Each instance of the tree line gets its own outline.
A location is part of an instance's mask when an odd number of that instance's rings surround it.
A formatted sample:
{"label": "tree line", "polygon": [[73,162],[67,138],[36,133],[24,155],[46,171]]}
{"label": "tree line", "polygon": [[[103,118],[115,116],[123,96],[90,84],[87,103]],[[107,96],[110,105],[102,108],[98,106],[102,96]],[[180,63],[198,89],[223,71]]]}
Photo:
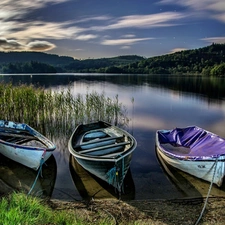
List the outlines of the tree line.
{"label": "tree line", "polygon": [[109,58],[78,60],[71,57],[61,57],[54,55],[44,53],[26,52],[17,53],[13,52],[7,54],[7,58],[3,55],[7,53],[0,52],[0,73],[4,74],[7,73],[54,73],[58,72],[71,73],[111,73],[134,74],[187,74],[211,76],[216,76],[225,75],[225,44],[213,44],[209,46],[197,49],[189,50],[148,58],[134,55],[126,56],[121,56]]}

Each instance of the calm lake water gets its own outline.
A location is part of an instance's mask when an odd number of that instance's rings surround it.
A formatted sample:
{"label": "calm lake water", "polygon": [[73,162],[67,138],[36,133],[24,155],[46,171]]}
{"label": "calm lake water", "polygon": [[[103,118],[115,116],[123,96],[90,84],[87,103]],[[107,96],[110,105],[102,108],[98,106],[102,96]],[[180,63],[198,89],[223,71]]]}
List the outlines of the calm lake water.
{"label": "calm lake water", "polygon": [[[11,82],[15,85],[22,83],[32,84],[55,90],[67,89],[70,85],[71,90],[74,95],[95,91],[100,93],[104,92],[105,95],[113,98],[118,95],[119,100],[126,108],[128,116],[131,120],[127,129],[137,140],[138,146],[133,155],[129,173],[126,178],[123,199],[164,199],[190,197],[197,197],[206,195],[210,184],[193,177],[162,164],[158,158],[155,151],[155,134],[157,129],[171,129],[177,127],[182,127],[192,125],[196,125],[211,131],[225,138],[225,78],[205,78],[194,76],[169,76],[159,75],[155,76],[145,75],[116,75],[88,74],[60,74],[54,75],[50,74],[48,75],[6,75],[0,76],[0,81]],[[70,156],[67,147],[67,140],[54,140],[57,146],[54,156],[57,166],[57,174],[52,197],[57,199],[70,200],[87,198],[92,196],[96,198],[106,198],[115,196],[114,190],[107,184],[96,179],[78,166]],[[225,184],[220,189],[214,185],[210,195],[225,195]]]}

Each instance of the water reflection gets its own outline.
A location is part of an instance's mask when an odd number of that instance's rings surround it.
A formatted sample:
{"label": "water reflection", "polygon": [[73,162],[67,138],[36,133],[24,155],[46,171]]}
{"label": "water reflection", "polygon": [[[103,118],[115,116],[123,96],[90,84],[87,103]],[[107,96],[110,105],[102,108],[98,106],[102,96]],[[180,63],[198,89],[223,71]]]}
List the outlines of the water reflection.
{"label": "water reflection", "polygon": [[17,85],[22,83],[45,87],[46,88],[60,86],[67,86],[73,83],[92,83],[96,82],[101,83],[110,83],[115,85],[131,87],[140,86],[163,88],[179,92],[184,92],[191,95],[197,95],[202,98],[203,97],[207,98],[209,102],[214,101],[219,101],[224,100],[225,96],[224,88],[225,84],[225,79],[222,77],[207,77],[194,75],[190,76],[186,75],[140,75],[130,75],[112,74],[114,75],[106,74],[91,74],[86,73],[82,74],[52,74],[18,75],[0,75],[0,82],[4,81],[8,83],[12,81],[12,84]]}
{"label": "water reflection", "polygon": [[[2,155],[0,155],[0,195],[4,195],[12,192],[13,191],[21,191],[27,193],[30,191],[33,184],[37,175],[37,171],[35,171],[29,168],[9,159]],[[42,168],[42,175],[38,177],[37,181],[31,193],[30,194],[34,196],[43,197],[51,197],[54,188],[56,177],[57,172],[56,161],[53,155],[45,163]]]}
{"label": "water reflection", "polygon": [[[170,168],[170,174],[180,182],[174,182],[166,171],[162,170],[155,153],[155,132],[159,129],[171,129],[175,127],[183,127],[191,125],[197,125],[213,132],[225,138],[225,132],[224,128],[225,124],[225,78],[212,78],[192,76],[171,76],[129,75],[99,75],[81,74],[55,75],[28,75],[0,76],[0,81],[11,82],[15,85],[22,83],[31,84],[44,87],[47,89],[60,90],[70,88],[76,94],[87,93],[87,87],[90,92],[93,90],[101,92],[104,91],[106,96],[113,97],[118,94],[119,101],[128,108],[128,117],[132,119],[126,130],[131,133],[136,138],[138,145],[134,153],[131,164],[132,178],[135,188],[134,192],[130,198],[141,199],[164,199],[199,196],[206,195],[210,184],[177,170]],[[81,194],[79,193],[77,183],[70,177],[69,158],[69,153],[67,148],[67,144],[71,131],[71,124],[59,120],[61,127],[57,127],[51,120],[49,124],[45,123],[47,129],[41,127],[33,126],[44,134],[56,144],[57,148],[54,154],[58,167],[56,184],[52,197],[59,199],[71,200],[71,196],[76,199],[80,199]],[[107,183],[104,188],[95,181],[98,185],[97,192],[96,190],[90,193],[84,189],[82,194],[85,198],[89,198],[97,193],[101,194],[103,190],[109,192]],[[222,188],[213,187],[211,195],[225,195],[223,185]],[[109,195],[114,197],[114,188],[111,193],[104,194],[105,196]],[[53,132],[52,136],[48,135],[49,131]],[[134,103],[130,100],[134,97]],[[78,179],[78,174],[74,177]]]}
{"label": "water reflection", "polygon": [[[84,169],[80,166],[72,155],[70,155],[70,170],[71,176],[76,187],[79,193],[83,199],[88,200],[93,199],[91,198],[98,199],[114,198],[118,198],[120,197],[114,187],[113,187],[106,182],[93,175]],[[135,198],[135,188],[132,176],[130,169],[129,169],[126,176],[124,180],[124,184],[123,191],[121,194],[121,199],[124,200],[131,200]]]}
{"label": "water reflection", "polygon": [[[206,197],[208,193],[210,185],[210,183],[193,176],[175,168],[168,164],[156,151],[157,156],[161,166],[163,168],[164,172],[168,178],[171,182],[183,196],[184,197]],[[225,184],[224,182],[220,188],[215,185],[214,184],[210,192],[210,196],[224,196],[225,194]]]}

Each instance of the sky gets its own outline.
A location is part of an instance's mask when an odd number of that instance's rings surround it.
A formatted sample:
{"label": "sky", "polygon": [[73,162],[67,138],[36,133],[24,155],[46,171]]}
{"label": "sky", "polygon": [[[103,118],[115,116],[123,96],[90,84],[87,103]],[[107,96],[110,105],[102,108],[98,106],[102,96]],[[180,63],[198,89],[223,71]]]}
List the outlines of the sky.
{"label": "sky", "polygon": [[177,51],[200,48],[216,43],[225,43],[225,0],[0,0],[0,51],[35,51],[64,56],[70,56],[76,59],[99,58],[104,58],[125,55],[139,55],[147,58],[172,53]]}

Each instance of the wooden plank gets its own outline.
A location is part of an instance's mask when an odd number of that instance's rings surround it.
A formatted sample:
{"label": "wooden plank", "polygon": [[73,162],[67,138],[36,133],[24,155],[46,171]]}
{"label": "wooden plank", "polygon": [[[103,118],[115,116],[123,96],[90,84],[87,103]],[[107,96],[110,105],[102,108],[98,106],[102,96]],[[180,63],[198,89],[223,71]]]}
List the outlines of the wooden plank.
{"label": "wooden plank", "polygon": [[83,143],[80,145],[75,146],[74,148],[78,148],[86,145],[93,144],[106,141],[111,140],[115,140],[125,137],[123,136],[117,136],[115,137],[109,137],[100,139],[96,139],[92,141],[89,141],[85,143]]}
{"label": "wooden plank", "polygon": [[103,155],[98,156],[100,157],[103,158],[114,158],[119,155],[123,153],[125,151],[119,151],[121,152],[111,153]]}
{"label": "wooden plank", "polygon": [[0,132],[0,138],[2,136],[6,136],[18,138],[33,139],[37,139],[37,138],[31,135],[18,134],[20,133],[17,134],[4,132]]}
{"label": "wooden plank", "polygon": [[84,150],[77,152],[82,154],[83,153],[87,153],[97,151],[104,150],[104,149],[116,147],[126,145],[131,143],[129,142],[123,142],[119,143],[108,145],[95,148]]}

